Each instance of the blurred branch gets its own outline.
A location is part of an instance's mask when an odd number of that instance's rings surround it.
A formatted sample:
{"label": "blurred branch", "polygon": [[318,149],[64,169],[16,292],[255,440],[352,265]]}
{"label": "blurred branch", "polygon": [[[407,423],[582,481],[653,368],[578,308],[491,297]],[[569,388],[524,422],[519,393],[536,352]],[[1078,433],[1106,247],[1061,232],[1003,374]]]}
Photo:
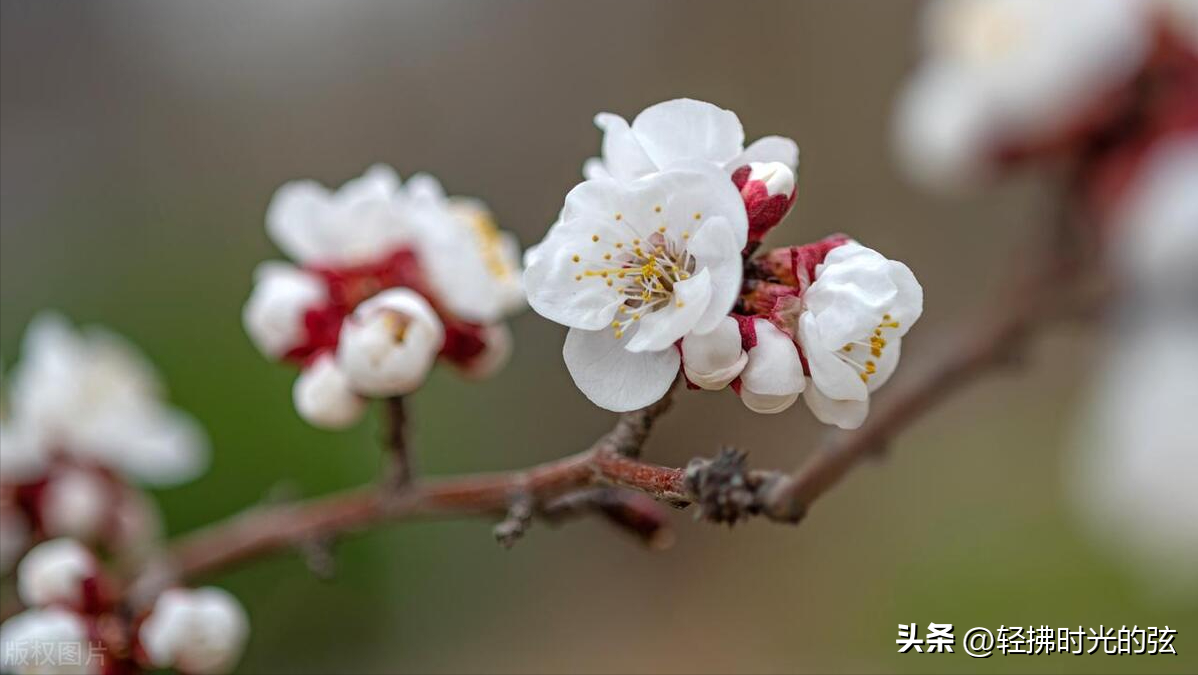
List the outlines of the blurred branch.
{"label": "blurred branch", "polygon": [[388,473],[386,479],[389,486],[397,489],[409,483],[412,477],[411,460],[407,444],[406,413],[404,400],[402,396],[397,396],[386,399],[385,420],[386,430],[385,447],[388,452]]}

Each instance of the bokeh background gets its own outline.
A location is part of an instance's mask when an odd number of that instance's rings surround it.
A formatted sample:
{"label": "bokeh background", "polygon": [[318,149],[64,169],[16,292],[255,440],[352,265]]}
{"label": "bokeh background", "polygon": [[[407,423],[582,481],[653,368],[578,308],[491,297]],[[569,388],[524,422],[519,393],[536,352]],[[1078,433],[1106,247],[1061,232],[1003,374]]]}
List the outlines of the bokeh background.
{"label": "bokeh background", "polygon": [[[683,95],[712,101],[739,113],[750,139],[774,133],[795,137],[803,150],[797,209],[767,243],[800,243],[842,229],[913,268],[926,288],[926,315],[904,344],[907,367],[943,344],[949,325],[985,314],[984,298],[1003,283],[1009,247],[1044,220],[1048,190],[1030,176],[979,195],[949,200],[923,194],[901,180],[889,150],[890,102],[914,60],[915,2],[862,2],[388,2],[281,0],[229,3],[5,0],[1,6],[0,353],[7,368],[17,358],[23,326],[40,307],[59,308],[78,321],[106,323],[138,343],[166,373],[174,400],[204,421],[214,443],[212,471],[195,483],[159,494],[172,532],[184,532],[263,500],[322,493],[374,479],[379,468],[377,417],[348,433],[317,432],[297,419],[290,402],[291,371],[260,358],[241,330],[239,315],[257,261],[278,256],[263,232],[264,208],[277,185],[302,176],[337,185],[378,161],[438,175],[452,193],[481,196],[526,246],[538,240],[599,143],[590,118],[603,109],[630,117],[648,104]],[[598,521],[537,528],[511,552],[496,547],[485,521],[407,523],[344,542],[333,582],[316,580],[295,555],[278,556],[211,580],[237,593],[254,624],[243,672],[1004,672],[1184,672],[1198,670],[1198,607],[1152,595],[1089,543],[1069,514],[1061,477],[1075,409],[1098,347],[1086,331],[1064,328],[1040,342],[1025,366],[970,389],[902,435],[887,459],[858,471],[795,529],[757,521],[728,531],[676,514],[677,544],[653,554]],[[514,321],[517,354],[501,376],[471,385],[442,370],[413,400],[419,470],[431,474],[517,467],[581,449],[613,422],[575,390],[559,358],[562,329],[528,312]],[[973,625],[1166,625],[1178,629],[1177,656],[992,656],[896,654],[897,623],[953,622],[959,637]],[[677,464],[730,443],[748,450],[757,467],[789,467],[803,458],[822,433],[801,405],[776,418],[752,415],[731,395],[686,393],[647,448],[654,461]]]}

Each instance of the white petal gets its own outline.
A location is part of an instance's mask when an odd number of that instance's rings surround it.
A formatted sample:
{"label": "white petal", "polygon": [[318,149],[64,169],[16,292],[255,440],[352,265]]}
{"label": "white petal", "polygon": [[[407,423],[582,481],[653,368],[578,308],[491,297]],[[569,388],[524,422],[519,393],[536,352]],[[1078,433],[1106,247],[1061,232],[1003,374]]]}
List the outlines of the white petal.
{"label": "white petal", "polygon": [[563,354],[568,369],[577,386],[596,405],[611,411],[622,412],[639,409],[656,402],[668,391],[678,373],[680,359],[677,349],[671,347],[658,352],[629,352],[624,347],[624,341],[615,339],[611,331],[587,331],[571,328],[564,343]]}
{"label": "white petal", "polygon": [[0,421],[0,482],[11,484],[32,482],[43,475],[49,462],[48,449],[46,441],[35,435],[29,425],[21,425],[13,421]]}
{"label": "white petal", "polygon": [[319,306],[327,300],[327,290],[321,278],[286,263],[269,261],[259,265],[254,273],[254,289],[243,310],[243,324],[251,339],[264,355],[274,358],[281,356],[304,341],[306,334],[304,316],[308,310]]}
{"label": "white petal", "polygon": [[804,398],[808,406],[819,421],[837,426],[842,429],[854,429],[859,428],[866,418],[869,410],[869,400],[840,400],[828,398],[813,382],[804,391]]}
{"label": "white petal", "polygon": [[195,478],[207,469],[210,455],[208,440],[204,430],[192,416],[175,409],[157,406],[134,408],[120,413],[114,412],[96,421],[91,433],[99,444],[94,447],[95,456],[104,457],[107,464],[148,486],[165,487],[179,484]]}
{"label": "white petal", "polygon": [[836,354],[839,347],[828,348],[824,345],[828,342],[821,334],[821,326],[812,312],[804,312],[799,319],[799,342],[805,355],[814,385],[820,388],[826,396],[837,399],[865,401],[868,396],[867,384],[861,381],[859,371]]}
{"label": "white petal", "polygon": [[947,67],[926,66],[913,77],[900,96],[894,118],[893,143],[899,162],[913,180],[925,187],[947,191],[956,191],[976,183],[986,177],[993,144],[993,121],[985,94],[961,72]]}
{"label": "white petal", "polygon": [[709,103],[688,99],[676,99],[654,105],[641,112],[632,123],[632,130],[648,158],[659,168],[667,168],[677,163],[689,160],[712,162],[721,167],[740,155],[743,150],[743,128],[735,114]]}
{"label": "white petal", "polygon": [[696,259],[698,268],[710,273],[712,291],[710,300],[704,313],[697,321],[694,330],[698,332],[706,332],[711,330],[728,316],[740,294],[743,270],[743,260],[740,253],[744,245],[738,236],[738,232],[727,219],[721,216],[709,218],[690,239],[686,250]]}
{"label": "white petal", "polygon": [[895,330],[898,336],[905,335],[922,314],[923,304],[923,289],[909,268],[903,263],[896,261],[889,261],[890,269],[889,275],[896,288],[897,292],[893,302],[888,312],[899,325]]}
{"label": "white petal", "polygon": [[267,210],[266,225],[268,234],[277,247],[294,260],[302,262],[318,259],[321,255],[321,246],[317,236],[321,220],[327,217],[328,203],[331,197],[328,191],[317,182],[309,180],[287,182],[276,191]]}
{"label": "white petal", "polygon": [[708,220],[719,217],[727,220],[735,239],[737,255],[747,243],[748,222],[743,200],[738,190],[726,174],[702,163],[679,164],[676,170],[661,173],[653,178],[659,189],[669,195],[664,208],[664,222],[659,223],[666,226],[676,241],[686,235],[695,236]]}
{"label": "white petal", "polygon": [[779,136],[768,136],[757,140],[753,143],[739,156],[727,165],[728,171],[734,171],[741,167],[754,162],[779,162],[786,165],[793,172],[797,171],[799,160],[799,149],[797,145],[792,139]]}
{"label": "white petal", "polygon": [[524,283],[530,305],[538,314],[563,325],[590,330],[596,330],[608,326],[623,298],[615,288],[607,286],[601,277],[584,275],[586,270],[611,267],[601,258],[615,240],[628,240],[629,236],[615,225],[616,221],[606,222],[581,217],[562,221],[536,249],[536,255],[530,255],[524,277]]}
{"label": "white petal", "polygon": [[359,305],[343,325],[337,350],[337,364],[352,390],[364,395],[379,397],[400,395],[412,392],[422,384],[435,361],[445,339],[444,327],[434,311],[423,297],[408,288],[394,288],[382,292]]}
{"label": "white petal", "polygon": [[321,356],[298,376],[293,387],[293,401],[298,414],[312,425],[327,429],[341,429],[352,425],[362,417],[366,408],[366,401],[351,390],[348,381],[337,365],[333,355],[327,354]]}
{"label": "white petal", "polygon": [[673,297],[665,303],[662,308],[644,315],[639,322],[639,326],[626,345],[626,349],[633,352],[653,352],[666,349],[692,330],[710,302],[712,291],[711,275],[707,269],[703,269],[689,279],[675,283]]}
{"label": "white petal", "polygon": [[796,395],[804,389],[805,383],[802,364],[797,347],[787,335],[765,319],[754,319],[754,326],[758,343],[748,351],[748,361],[741,375],[742,396],[745,390],[761,395],[780,397]]}
{"label": "white petal", "polygon": [[614,178],[602,159],[597,157],[593,157],[587,159],[584,163],[582,171],[585,180],[589,180],[599,178]]}
{"label": "white petal", "polygon": [[740,397],[745,406],[754,412],[761,414],[777,414],[790,408],[798,398],[798,393],[783,395],[759,394],[742,388]]}
{"label": "white petal", "polygon": [[[818,321],[823,347],[832,350],[872,332],[895,302],[899,290],[891,277],[891,262],[876,252],[854,243],[849,243],[834,249],[828,254],[824,263],[817,268],[815,281],[804,294],[804,304]],[[811,343],[804,342],[805,348]]]}
{"label": "white petal", "polygon": [[587,179],[603,175],[622,180],[630,180],[655,172],[659,168],[651,161],[623,118],[610,113],[600,113],[594,118],[594,122],[604,133],[602,144],[602,171],[597,171],[595,165],[591,165],[594,176],[588,174]]}
{"label": "white petal", "polygon": [[741,335],[737,321],[728,316],[724,316],[714,329],[706,333],[692,332],[684,337],[681,345],[685,372],[690,381],[702,388],[710,390],[721,390],[741,374],[749,357],[742,348]]}

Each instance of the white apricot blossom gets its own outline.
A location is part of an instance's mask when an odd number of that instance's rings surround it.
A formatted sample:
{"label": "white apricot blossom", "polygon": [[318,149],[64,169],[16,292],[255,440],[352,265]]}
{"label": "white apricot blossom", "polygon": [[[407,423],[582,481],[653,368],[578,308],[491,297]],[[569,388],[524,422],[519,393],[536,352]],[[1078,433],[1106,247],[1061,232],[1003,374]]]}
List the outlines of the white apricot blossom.
{"label": "white apricot blossom", "polygon": [[[8,619],[0,627],[0,666],[4,672],[19,675],[83,675],[102,672],[103,658],[87,658],[89,651],[89,632],[87,622],[77,614],[61,607],[29,609]],[[43,654],[69,654],[73,652],[83,656],[78,659],[47,659]]]}
{"label": "white apricot blossom", "polygon": [[[172,485],[195,477],[206,467],[208,450],[205,436],[193,419],[164,402],[162,386],[151,365],[126,341],[112,333],[94,327],[78,334],[62,316],[45,312],[32,321],[23,340],[21,358],[11,374],[9,393],[10,415],[4,426],[4,474],[28,472],[54,449],[85,462],[93,462],[149,485]],[[10,451],[23,458],[18,462],[7,457]]]}
{"label": "white apricot blossom", "polygon": [[58,604],[69,606],[80,606],[84,599],[84,582],[98,574],[98,562],[92,553],[80,543],[70,538],[61,538],[47,541],[37,545],[26,554],[17,567],[17,588],[20,599],[27,607],[40,607]]}
{"label": "white apricot blossom", "polygon": [[654,402],[666,392],[679,372],[680,356],[675,343],[691,333],[706,333],[716,329],[732,308],[740,291],[742,264],[740,253],[747,240],[747,217],[738,192],[726,175],[699,161],[626,182],[601,177],[581,183],[568,194],[560,219],[529,260],[524,279],[531,307],[542,316],[571,328],[562,351],[569,371],[582,392],[598,406],[615,411],[633,410]]}
{"label": "white apricot blossom", "polygon": [[860,427],[868,412],[869,395],[889,379],[898,363],[902,338],[922,313],[923,291],[909,268],[851,240],[831,250],[816,268],[814,281],[803,295],[803,308],[797,319],[797,336],[809,368],[811,381],[804,391],[805,399],[817,419],[847,429]]}
{"label": "white apricot blossom", "polygon": [[656,104],[642,111],[630,125],[620,116],[607,112],[596,114],[595,123],[604,133],[601,157],[588,159],[582,172],[587,179],[610,177],[620,180],[630,180],[685,163],[707,162],[730,174],[740,167],[756,162],[781,162],[792,174],[798,167],[799,152],[794,140],[778,136],[767,136],[756,141],[746,149],[744,145],[744,130],[736,114],[707,102],[681,98]]}
{"label": "white apricot blossom", "polygon": [[272,358],[280,358],[293,348],[298,346],[306,339],[304,318],[307,311],[324,303],[328,298],[328,291],[323,281],[316,275],[280,261],[267,261],[259,265],[254,272],[254,289],[243,310],[243,324],[251,339],[263,354]]}
{"label": "white apricot blossom", "polygon": [[803,367],[797,346],[791,338],[766,319],[756,318],[752,320],[756,344],[748,350],[747,364],[740,376],[740,395],[743,403],[754,412],[765,414],[774,414],[788,409],[796,400],[806,385]]}
{"label": "white apricot blossom", "polygon": [[935,187],[956,187],[984,177],[997,153],[1013,146],[1041,142],[1076,122],[1107,94],[1128,83],[1145,58],[1151,35],[1151,23],[1146,15],[1144,1],[1129,0],[939,0],[926,7],[922,29],[924,60],[900,96],[895,126],[895,142],[901,160],[914,178]]}
{"label": "white apricot blossom", "polygon": [[140,643],[152,664],[159,668],[172,668],[189,675],[213,675],[232,671],[242,654],[249,632],[249,622],[245,611],[235,597],[220,588],[206,587],[194,590],[178,588],[167,590],[160,595],[149,615],[139,630]]}
{"label": "white apricot blossom", "polygon": [[328,352],[318,357],[304,369],[293,385],[293,403],[300,417],[314,426],[332,430],[345,428],[357,422],[365,413],[368,402],[352,389],[348,379],[337,363],[336,357]]}
{"label": "white apricot blossom", "polygon": [[725,316],[714,329],[706,333],[689,333],[682,340],[681,347],[685,374],[690,382],[706,390],[719,390],[724,388],[741,374],[748,360],[748,355],[742,347],[742,339],[739,326],[736,320],[729,316]]}
{"label": "white apricot blossom", "polygon": [[410,289],[394,288],[382,292],[359,305],[343,325],[337,351],[337,364],[352,390],[363,395],[378,397],[394,396],[409,393],[421,386],[434,363],[445,339],[445,331],[436,313],[424,298]]}

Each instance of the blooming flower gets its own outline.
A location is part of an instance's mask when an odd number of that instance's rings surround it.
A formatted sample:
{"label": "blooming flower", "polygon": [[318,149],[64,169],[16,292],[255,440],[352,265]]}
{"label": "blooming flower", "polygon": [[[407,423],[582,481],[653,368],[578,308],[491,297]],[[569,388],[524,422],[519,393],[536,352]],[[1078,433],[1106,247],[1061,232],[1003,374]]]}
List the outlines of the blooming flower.
{"label": "blooming flower", "polygon": [[815,415],[823,422],[849,429],[859,427],[867,415],[869,394],[887,382],[897,366],[902,338],[922,313],[922,289],[907,266],[891,260],[855,242],[849,242],[831,249],[821,263],[815,267],[814,281],[802,296],[802,310],[798,317],[796,333],[810,372],[810,385],[804,391],[805,400]]}
{"label": "blooming flower", "polygon": [[727,176],[699,161],[624,182],[602,177],[581,183],[569,193],[559,222],[530,257],[524,279],[532,308],[544,317],[570,327],[563,352],[568,369],[579,388],[597,405],[617,412],[648,406],[666,392],[678,373],[681,358],[674,343],[692,333],[706,333],[717,328],[735,303],[741,285],[741,255],[747,236],[747,219],[741,198]]}
{"label": "blooming flower", "polygon": [[589,159],[584,166],[585,178],[614,178],[620,180],[632,180],[681,164],[692,164],[697,161],[708,162],[730,173],[753,162],[780,162],[793,173],[798,165],[798,148],[793,140],[777,136],[765,137],[744,148],[744,129],[735,113],[706,102],[683,98],[662,102],[645,109],[629,124],[622,118],[611,113],[598,113],[594,123],[604,132],[601,157]]}
{"label": "blooming flower", "polygon": [[[447,197],[438,182],[428,175],[415,175],[403,186],[394,171],[380,164],[333,192],[311,181],[299,181],[280,187],[267,213],[267,228],[271,238],[301,266],[278,262],[263,263],[255,273],[255,288],[243,311],[243,322],[252,340],[266,356],[298,363],[304,371],[292,392],[299,414],[312,424],[336,429],[357,422],[365,408],[363,397],[405,394],[418,387],[437,356],[459,367],[469,377],[481,377],[499,370],[510,351],[510,336],[500,322],[523,304],[518,247],[512,235],[498,230],[488,210],[478,201]],[[403,307],[381,310],[377,299],[390,289],[407,289]],[[390,372],[374,370],[389,353]],[[393,340],[410,325],[410,339]],[[387,331],[402,323],[403,331]],[[414,315],[415,302],[424,307]]]}
{"label": "blooming flower", "polygon": [[[0,664],[4,672],[19,675],[82,675],[102,672],[102,659],[90,659],[89,640],[90,633],[88,622],[80,615],[62,608],[40,608],[27,610],[10,618],[0,626]],[[53,654],[79,654],[79,659],[62,658],[48,659],[39,653],[38,649],[53,650]]]}
{"label": "blooming flower", "polygon": [[932,186],[958,186],[984,176],[1000,159],[1048,145],[1103,113],[1103,100],[1127,85],[1143,63],[1149,47],[1151,27],[1142,2],[1122,0],[940,0],[927,7],[923,29],[925,59],[900,98],[895,128],[897,151],[913,177]]}
{"label": "blooming flower", "polygon": [[207,587],[199,589],[170,589],[160,595],[148,617],[140,627],[138,638],[152,666],[159,668],[173,668],[190,675],[204,675],[230,672],[239,660],[249,633],[248,617],[236,598],[220,588]]}
{"label": "blooming flower", "polygon": [[149,485],[170,485],[193,478],[205,468],[208,448],[202,431],[190,417],[162,402],[162,387],[151,365],[128,343],[114,334],[93,327],[83,334],[76,333],[64,319],[54,314],[41,314],[28,327],[22,347],[22,357],[9,379],[10,419],[4,424],[5,455],[14,452],[14,460],[4,460],[3,471],[36,472],[39,465],[44,467],[55,450],[82,461],[99,464]]}

